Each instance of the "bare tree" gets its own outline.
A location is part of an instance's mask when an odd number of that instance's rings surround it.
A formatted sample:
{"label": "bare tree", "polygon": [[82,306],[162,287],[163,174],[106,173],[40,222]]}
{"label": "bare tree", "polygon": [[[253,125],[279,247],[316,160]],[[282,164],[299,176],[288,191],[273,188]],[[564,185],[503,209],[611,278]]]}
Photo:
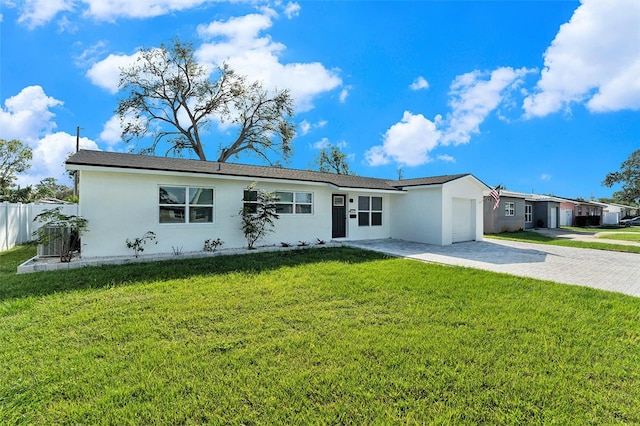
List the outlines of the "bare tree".
{"label": "bare tree", "polygon": [[161,44],[160,48],[143,49],[134,64],[121,70],[119,88],[128,95],[120,100],[116,112],[121,122],[123,139],[128,142],[135,138],[153,136],[153,143],[142,152],[153,153],[162,141],[169,146],[164,155],[181,155],[184,150],[194,152],[200,160],[206,160],[203,136],[214,122],[228,122],[239,126],[239,133],[235,141],[228,143],[218,142],[220,152],[218,161],[224,162],[233,156],[245,152],[251,152],[271,163],[267,154],[270,150],[287,159],[291,156],[291,143],[295,133],[295,126],[290,120],[293,114],[293,101],[288,90],[276,90],[272,93],[264,89],[260,82],[248,83],[246,77],[239,75],[226,64],[219,66],[213,73],[195,61],[193,44],[174,39],[170,45]]}

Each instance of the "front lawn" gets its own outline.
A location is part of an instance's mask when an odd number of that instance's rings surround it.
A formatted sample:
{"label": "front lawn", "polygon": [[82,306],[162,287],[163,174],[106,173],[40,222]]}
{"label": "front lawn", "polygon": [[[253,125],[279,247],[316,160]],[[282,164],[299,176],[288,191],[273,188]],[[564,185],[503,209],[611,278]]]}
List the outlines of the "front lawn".
{"label": "front lawn", "polygon": [[603,225],[605,226],[584,228],[580,227],[566,227],[564,226],[560,228],[564,230],[569,230],[578,232],[589,233],[598,233],[605,232],[618,233],[616,232],[625,233],[640,233],[640,227],[624,227],[612,225]]}
{"label": "front lawn", "polygon": [[336,248],[103,267],[23,275],[0,273],[0,424],[435,424],[639,424],[640,420],[640,298],[472,269],[422,263],[349,248]]}
{"label": "front lawn", "polygon": [[[633,246],[618,244],[602,242],[581,241],[564,238],[553,238],[534,231],[517,231],[515,232],[506,232],[499,234],[485,234],[485,237],[489,238],[507,240],[520,241],[524,242],[562,246],[580,248],[585,248],[611,251],[635,253],[640,253],[640,246]],[[604,238],[610,239],[609,234]]]}
{"label": "front lawn", "polygon": [[597,238],[617,240],[640,242],[640,233],[625,233],[621,232],[613,233],[608,232],[601,234],[597,235]]}

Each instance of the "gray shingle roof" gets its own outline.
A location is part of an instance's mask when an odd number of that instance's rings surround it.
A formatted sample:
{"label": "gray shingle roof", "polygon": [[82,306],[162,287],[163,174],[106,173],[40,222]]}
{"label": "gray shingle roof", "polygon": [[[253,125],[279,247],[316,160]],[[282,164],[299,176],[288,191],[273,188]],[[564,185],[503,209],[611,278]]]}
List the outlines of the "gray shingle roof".
{"label": "gray shingle roof", "polygon": [[467,174],[451,175],[396,181],[374,178],[363,177],[284,168],[246,165],[164,157],[85,150],[81,150],[69,158],[66,163],[71,170],[76,166],[85,166],[174,172],[179,173],[197,173],[213,175],[247,177],[261,179],[279,179],[330,184],[342,188],[369,189],[391,191],[399,191],[406,187],[413,186],[442,184],[468,175]]}

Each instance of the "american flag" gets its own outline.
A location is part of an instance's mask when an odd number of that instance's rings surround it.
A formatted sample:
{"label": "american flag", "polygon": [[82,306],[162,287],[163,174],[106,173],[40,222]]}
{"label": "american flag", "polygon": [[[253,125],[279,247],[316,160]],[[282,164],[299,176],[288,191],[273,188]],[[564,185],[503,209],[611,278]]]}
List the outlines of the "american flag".
{"label": "american flag", "polygon": [[499,207],[500,197],[499,190],[500,186],[497,186],[491,190],[490,195],[494,200],[494,203],[493,210],[497,209]]}

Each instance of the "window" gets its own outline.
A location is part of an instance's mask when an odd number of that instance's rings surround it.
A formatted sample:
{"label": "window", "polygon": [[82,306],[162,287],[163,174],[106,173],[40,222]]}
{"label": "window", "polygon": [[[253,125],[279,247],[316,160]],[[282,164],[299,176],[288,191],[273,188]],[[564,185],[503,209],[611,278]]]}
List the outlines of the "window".
{"label": "window", "polygon": [[189,187],[177,187],[161,186],[159,189],[159,223],[213,223],[213,188]]}
{"label": "window", "polygon": [[382,197],[358,196],[358,226],[382,226]]}
{"label": "window", "polygon": [[505,216],[514,216],[515,214],[515,203],[513,202],[506,202],[504,203],[505,207]]}
{"label": "window", "polygon": [[313,195],[309,192],[276,192],[275,194],[278,199],[276,206],[276,213],[281,214],[312,214],[313,211],[312,206]]}
{"label": "window", "polygon": [[254,190],[244,190],[243,197],[243,205],[244,209],[247,209],[249,213],[257,213],[257,200],[258,192]]}
{"label": "window", "polygon": [[532,222],[532,205],[525,205],[525,222],[529,223]]}

